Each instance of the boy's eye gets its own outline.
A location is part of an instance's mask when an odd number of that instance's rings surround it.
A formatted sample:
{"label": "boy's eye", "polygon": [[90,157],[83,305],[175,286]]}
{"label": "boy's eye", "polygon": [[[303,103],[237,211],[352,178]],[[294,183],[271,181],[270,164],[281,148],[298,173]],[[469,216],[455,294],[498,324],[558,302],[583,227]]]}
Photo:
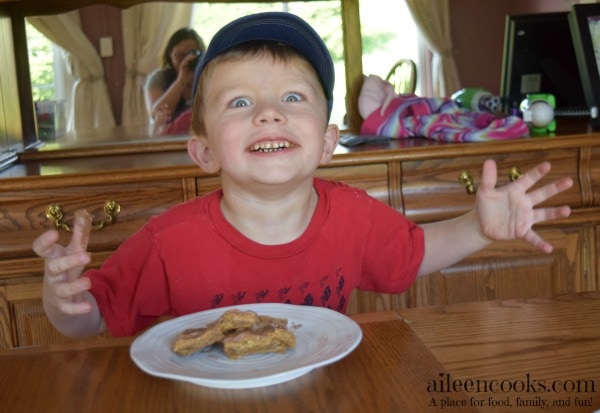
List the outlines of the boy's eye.
{"label": "boy's eye", "polygon": [[298,102],[303,100],[301,95],[300,95],[296,93],[290,93],[284,97],[284,101],[287,102]]}
{"label": "boy's eye", "polygon": [[237,98],[232,102],[232,106],[237,108],[241,107],[245,107],[250,106],[251,102],[248,98]]}

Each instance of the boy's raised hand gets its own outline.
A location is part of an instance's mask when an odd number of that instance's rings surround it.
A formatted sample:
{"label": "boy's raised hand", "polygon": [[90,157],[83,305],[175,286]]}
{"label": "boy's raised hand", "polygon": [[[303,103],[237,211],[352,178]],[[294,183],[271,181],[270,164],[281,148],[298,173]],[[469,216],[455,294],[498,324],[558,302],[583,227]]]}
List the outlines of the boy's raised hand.
{"label": "boy's raised hand", "polygon": [[494,160],[487,160],[483,166],[481,184],[477,190],[477,201],[476,208],[481,229],[485,236],[494,240],[505,240],[519,238],[523,238],[539,249],[548,253],[552,251],[552,245],[541,238],[531,227],[537,223],[558,218],[568,217],[571,209],[567,206],[556,207],[535,208],[535,206],[556,195],[572,187],[573,183],[572,178],[564,178],[530,191],[528,191],[550,171],[550,163],[544,162],[528,171],[515,181],[507,185],[496,188],[497,176],[497,169]]}
{"label": "boy's raised hand", "polygon": [[86,264],[91,261],[87,249],[91,227],[91,217],[84,211],[77,211],[73,228],[73,234],[68,246],[64,247],[57,243],[59,236],[58,231],[51,230],[44,233],[34,241],[33,248],[36,254],[45,259],[44,292],[44,306],[47,311],[58,311],[65,314],[81,314],[89,312],[91,308],[88,302],[78,302],[79,294],[90,288],[90,280],[85,277],[80,277]]}

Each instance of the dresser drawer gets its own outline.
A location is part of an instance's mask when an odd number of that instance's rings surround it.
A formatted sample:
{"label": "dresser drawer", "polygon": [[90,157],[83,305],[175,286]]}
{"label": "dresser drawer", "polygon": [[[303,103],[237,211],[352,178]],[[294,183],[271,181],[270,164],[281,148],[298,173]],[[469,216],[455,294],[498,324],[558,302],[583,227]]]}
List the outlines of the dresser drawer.
{"label": "dresser drawer", "polygon": [[[319,168],[316,173],[319,178],[343,182],[350,186],[364,190],[374,197],[387,204],[390,204],[390,197],[391,189],[388,184],[388,165],[385,162],[376,164]],[[221,182],[219,177],[204,177],[196,179],[197,195],[204,195],[221,187]]]}
{"label": "dresser drawer", "polygon": [[389,205],[391,204],[390,196],[393,196],[393,190],[388,183],[388,166],[385,162],[368,165],[344,166],[332,168],[322,168],[317,171],[317,175],[321,178],[342,182],[350,186],[364,190],[373,197]]}
{"label": "dresser drawer", "polygon": [[[46,210],[51,203],[60,206],[63,216],[61,221],[68,225],[72,225],[75,210],[85,208],[93,217],[94,226],[109,218],[104,211],[104,204],[110,200],[118,201],[121,210],[114,218],[113,222],[92,233],[89,245],[89,251],[100,251],[113,250],[136,231],[151,217],[184,200],[184,192],[181,178],[161,181],[124,183],[116,185],[105,185],[67,186],[49,189],[32,189],[25,191],[13,191],[0,193],[0,255],[4,259],[29,257],[33,255],[32,241],[44,231],[55,227],[55,223],[46,216]],[[61,229],[61,243],[67,243],[71,236],[66,230]]]}
{"label": "dresser drawer", "polygon": [[480,183],[482,167],[485,160],[491,158],[496,161],[498,170],[498,186],[504,185],[510,182],[510,172],[514,168],[523,173],[545,160],[551,162],[553,168],[540,183],[544,184],[568,176],[573,177],[574,187],[567,191],[545,202],[545,206],[567,205],[578,208],[582,203],[581,190],[578,177],[578,149],[572,149],[519,153],[445,158],[402,162],[402,194],[404,211],[407,217],[418,222],[428,222],[457,216],[473,208],[476,195],[467,193],[466,187],[459,182],[459,175],[466,171],[472,178],[475,191]]}

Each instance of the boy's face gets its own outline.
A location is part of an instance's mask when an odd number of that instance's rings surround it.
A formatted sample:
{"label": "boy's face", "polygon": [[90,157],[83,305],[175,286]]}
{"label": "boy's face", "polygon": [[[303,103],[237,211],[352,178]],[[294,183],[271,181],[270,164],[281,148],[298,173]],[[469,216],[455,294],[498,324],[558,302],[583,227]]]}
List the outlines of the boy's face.
{"label": "boy's face", "polygon": [[206,134],[197,138],[205,144],[203,157],[210,162],[203,163],[195,158],[202,168],[210,172],[221,170],[223,182],[234,182],[248,189],[249,184],[282,184],[311,179],[319,164],[328,162],[339,138],[339,131],[335,125],[328,125],[327,102],[318,78],[309,64],[296,56],[285,62],[262,56],[255,56],[239,60],[226,59],[220,62],[209,72],[202,91],[205,103],[203,116]]}

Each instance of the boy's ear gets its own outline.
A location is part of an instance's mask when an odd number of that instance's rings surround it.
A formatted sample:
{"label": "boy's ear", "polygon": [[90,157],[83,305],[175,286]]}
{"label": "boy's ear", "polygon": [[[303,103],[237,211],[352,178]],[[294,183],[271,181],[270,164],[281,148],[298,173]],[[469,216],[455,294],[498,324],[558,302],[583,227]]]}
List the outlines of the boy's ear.
{"label": "boy's ear", "polygon": [[334,124],[329,124],[325,132],[324,139],[324,147],[322,157],[320,163],[322,165],[329,163],[331,160],[334,152],[339,142],[340,132],[338,126]]}
{"label": "boy's ear", "polygon": [[214,156],[208,144],[207,138],[203,136],[192,136],[188,141],[187,145],[188,153],[192,160],[205,172],[210,173],[214,173],[218,172],[220,168],[220,164]]}

